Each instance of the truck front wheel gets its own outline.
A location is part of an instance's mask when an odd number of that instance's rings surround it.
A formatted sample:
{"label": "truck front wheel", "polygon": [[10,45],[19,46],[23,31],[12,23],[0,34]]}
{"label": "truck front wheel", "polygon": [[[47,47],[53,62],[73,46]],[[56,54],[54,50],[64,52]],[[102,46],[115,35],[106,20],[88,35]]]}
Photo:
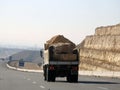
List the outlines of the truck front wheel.
{"label": "truck front wheel", "polygon": [[44,66],[43,69],[44,73],[43,74],[45,82],[46,80],[46,66]]}
{"label": "truck front wheel", "polygon": [[50,73],[47,67],[46,72],[46,76],[45,76],[47,81],[51,81],[50,77]]}
{"label": "truck front wheel", "polygon": [[48,67],[46,71],[46,76],[45,76],[47,81],[50,82],[50,81],[55,82],[55,71],[48,70]]}

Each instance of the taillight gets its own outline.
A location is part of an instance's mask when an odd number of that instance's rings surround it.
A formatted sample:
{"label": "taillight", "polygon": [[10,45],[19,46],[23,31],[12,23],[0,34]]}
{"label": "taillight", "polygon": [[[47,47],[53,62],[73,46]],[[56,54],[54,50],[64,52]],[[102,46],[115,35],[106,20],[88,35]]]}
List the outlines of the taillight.
{"label": "taillight", "polygon": [[49,69],[51,70],[55,70],[54,66],[50,66]]}

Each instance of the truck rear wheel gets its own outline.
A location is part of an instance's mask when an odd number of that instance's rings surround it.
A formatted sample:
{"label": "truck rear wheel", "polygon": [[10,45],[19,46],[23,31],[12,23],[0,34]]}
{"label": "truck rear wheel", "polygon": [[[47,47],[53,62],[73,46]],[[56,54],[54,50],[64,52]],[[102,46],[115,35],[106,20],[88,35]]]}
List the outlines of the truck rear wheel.
{"label": "truck rear wheel", "polygon": [[78,75],[72,75],[72,82],[78,82]]}
{"label": "truck rear wheel", "polygon": [[51,81],[54,82],[55,82],[55,76],[52,76]]}
{"label": "truck rear wheel", "polygon": [[70,75],[68,76],[67,77],[67,82],[78,82],[78,75]]}
{"label": "truck rear wheel", "polygon": [[67,76],[67,82],[71,82],[71,80],[70,76]]}

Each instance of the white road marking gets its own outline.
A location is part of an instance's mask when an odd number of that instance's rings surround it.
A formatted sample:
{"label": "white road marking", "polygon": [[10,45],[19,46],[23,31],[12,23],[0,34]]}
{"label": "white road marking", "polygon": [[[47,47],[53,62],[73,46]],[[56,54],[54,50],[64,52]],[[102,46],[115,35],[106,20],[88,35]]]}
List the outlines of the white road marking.
{"label": "white road marking", "polygon": [[32,79],[28,78],[27,80],[30,81]]}
{"label": "white road marking", "polygon": [[31,83],[35,84],[38,83],[34,81]]}
{"label": "white road marking", "polygon": [[108,88],[102,87],[97,87],[100,89],[105,90],[110,90]]}
{"label": "white road marking", "polygon": [[41,85],[41,86],[39,87],[44,89],[45,87]]}

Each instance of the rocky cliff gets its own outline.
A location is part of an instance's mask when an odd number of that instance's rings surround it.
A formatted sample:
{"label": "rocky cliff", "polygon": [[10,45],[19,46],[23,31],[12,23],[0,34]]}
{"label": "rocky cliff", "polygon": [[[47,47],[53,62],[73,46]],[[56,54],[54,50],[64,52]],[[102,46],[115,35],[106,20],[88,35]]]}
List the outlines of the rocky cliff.
{"label": "rocky cliff", "polygon": [[96,28],[95,33],[94,35],[88,36],[85,38],[81,44],[77,46],[77,50],[78,48],[80,51],[80,70],[84,70],[99,71],[120,71],[120,24],[118,24],[116,25],[100,27]]}

